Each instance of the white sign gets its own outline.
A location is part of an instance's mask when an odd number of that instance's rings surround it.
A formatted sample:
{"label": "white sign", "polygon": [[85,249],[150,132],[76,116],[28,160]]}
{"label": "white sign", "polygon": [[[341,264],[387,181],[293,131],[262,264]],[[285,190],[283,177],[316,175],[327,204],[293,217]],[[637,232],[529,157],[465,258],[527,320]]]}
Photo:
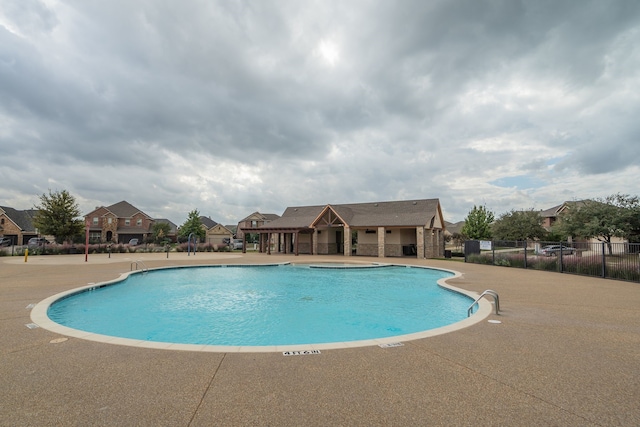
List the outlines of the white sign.
{"label": "white sign", "polygon": [[490,241],[480,241],[480,249],[483,250],[491,250],[492,248],[492,242]]}

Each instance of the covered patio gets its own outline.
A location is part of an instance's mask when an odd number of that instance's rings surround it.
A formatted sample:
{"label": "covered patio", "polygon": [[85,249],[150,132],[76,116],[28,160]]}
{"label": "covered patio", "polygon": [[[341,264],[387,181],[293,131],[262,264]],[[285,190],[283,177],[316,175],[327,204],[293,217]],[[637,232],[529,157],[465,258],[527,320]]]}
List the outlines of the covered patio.
{"label": "covered patio", "polygon": [[292,207],[287,208],[281,217],[262,226],[241,228],[245,241],[243,248],[247,247],[246,237],[252,234],[259,234],[258,249],[260,253],[272,253],[326,255],[397,257],[408,256],[421,259],[444,257],[444,222],[438,198],[419,200]]}

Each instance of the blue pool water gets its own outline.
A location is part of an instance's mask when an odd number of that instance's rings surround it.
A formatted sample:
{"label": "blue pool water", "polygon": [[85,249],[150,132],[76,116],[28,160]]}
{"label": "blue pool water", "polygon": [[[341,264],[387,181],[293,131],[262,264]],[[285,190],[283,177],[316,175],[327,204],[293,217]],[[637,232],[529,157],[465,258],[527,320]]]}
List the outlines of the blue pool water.
{"label": "blue pool water", "polygon": [[442,289],[435,283],[438,279],[451,276],[447,271],[390,266],[373,268],[313,268],[296,265],[277,266],[180,268],[151,271],[145,274],[135,274],[118,283],[78,293],[58,301],[49,307],[48,314],[51,320],[69,327],[99,334],[151,341],[191,344],[249,346],[306,344],[351,341],[395,336],[427,330],[447,325],[466,318],[468,305],[473,301],[466,296]]}

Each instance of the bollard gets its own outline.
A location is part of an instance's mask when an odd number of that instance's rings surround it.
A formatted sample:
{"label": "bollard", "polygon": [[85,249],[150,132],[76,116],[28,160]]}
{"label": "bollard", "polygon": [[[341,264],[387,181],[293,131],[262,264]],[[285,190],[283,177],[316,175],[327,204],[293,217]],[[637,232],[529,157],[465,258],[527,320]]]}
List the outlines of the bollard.
{"label": "bollard", "polygon": [[28,249],[29,248],[25,249],[25,256],[24,261],[26,264],[28,257]]}

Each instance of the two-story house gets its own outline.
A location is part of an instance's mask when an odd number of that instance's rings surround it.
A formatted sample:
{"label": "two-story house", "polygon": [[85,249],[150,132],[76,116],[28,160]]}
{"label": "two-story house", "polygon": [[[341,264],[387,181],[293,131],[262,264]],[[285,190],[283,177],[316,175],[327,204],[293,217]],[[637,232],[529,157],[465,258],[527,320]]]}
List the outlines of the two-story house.
{"label": "two-story house", "polygon": [[102,206],[85,215],[85,223],[89,223],[89,237],[91,242],[108,242],[127,243],[132,239],[138,239],[141,243],[152,234],[152,228],[154,219],[125,200],[110,206]]}

